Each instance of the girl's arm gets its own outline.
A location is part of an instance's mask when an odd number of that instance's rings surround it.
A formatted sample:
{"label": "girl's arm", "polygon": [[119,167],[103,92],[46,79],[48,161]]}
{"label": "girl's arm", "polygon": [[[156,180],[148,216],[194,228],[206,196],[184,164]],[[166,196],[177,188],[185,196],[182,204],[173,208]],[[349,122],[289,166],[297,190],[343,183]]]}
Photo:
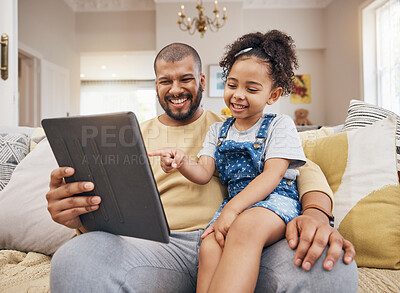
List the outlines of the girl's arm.
{"label": "girl's arm", "polygon": [[289,165],[290,161],[291,160],[279,158],[272,158],[267,160],[266,160],[263,172],[254,179],[238,194],[232,199],[229,202],[224,209],[229,209],[235,211],[238,215],[250,206],[264,199],[277,187],[279,183],[282,179]]}
{"label": "girl's arm", "polygon": [[223,247],[225,242],[225,238],[231,225],[239,214],[252,205],[264,199],[276,188],[283,177],[289,165],[290,160],[279,158],[274,158],[266,160],[263,172],[254,179],[239,193],[226,204],[221,213],[220,217],[205,230],[201,237],[204,238],[212,232],[215,232],[215,237],[220,246]]}
{"label": "girl's arm", "polygon": [[211,179],[215,171],[215,162],[213,158],[206,155],[201,156],[198,162],[194,161],[181,150],[177,149],[163,149],[159,150],[152,151],[147,154],[150,156],[160,156],[160,161],[162,169],[167,173],[171,173],[176,169],[178,169],[182,175],[191,181],[198,184],[204,184],[208,183]]}

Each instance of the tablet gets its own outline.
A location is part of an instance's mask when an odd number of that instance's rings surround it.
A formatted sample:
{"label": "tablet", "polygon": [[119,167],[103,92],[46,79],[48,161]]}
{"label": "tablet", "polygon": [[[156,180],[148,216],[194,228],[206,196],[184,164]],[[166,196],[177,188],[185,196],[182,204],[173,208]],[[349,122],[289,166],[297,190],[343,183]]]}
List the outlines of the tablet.
{"label": "tablet", "polygon": [[75,169],[74,175],[65,179],[66,182],[89,181],[93,182],[95,186],[93,191],[80,194],[86,196],[99,195],[102,199],[98,210],[80,216],[84,228],[90,231],[103,231],[115,234],[140,238],[168,243],[170,232],[141,133],[135,114],[130,112],[99,115],[43,119],[42,124],[55,157],[60,167],[69,166]]}

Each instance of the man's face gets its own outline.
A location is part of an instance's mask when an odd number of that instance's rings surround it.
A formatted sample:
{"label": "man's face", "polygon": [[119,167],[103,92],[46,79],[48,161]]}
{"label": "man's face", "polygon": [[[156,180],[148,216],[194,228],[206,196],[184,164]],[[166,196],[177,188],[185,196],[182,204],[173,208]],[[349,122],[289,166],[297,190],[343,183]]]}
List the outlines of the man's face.
{"label": "man's face", "polygon": [[202,98],[202,92],[205,85],[205,76],[199,72],[192,56],[188,56],[177,62],[167,62],[163,60],[158,60],[156,64],[156,89],[159,102],[161,106],[169,117],[175,120],[181,121],[190,119],[198,109]]}

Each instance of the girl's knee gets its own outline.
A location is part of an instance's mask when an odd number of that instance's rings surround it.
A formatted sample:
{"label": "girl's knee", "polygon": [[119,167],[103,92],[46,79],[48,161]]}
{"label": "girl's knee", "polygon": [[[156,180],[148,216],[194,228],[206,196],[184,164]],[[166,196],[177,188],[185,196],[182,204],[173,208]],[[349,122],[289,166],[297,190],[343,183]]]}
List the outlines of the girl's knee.
{"label": "girl's knee", "polygon": [[200,247],[200,257],[206,255],[214,255],[222,250],[215,238],[214,233],[213,233],[209,235],[204,239],[203,240]]}

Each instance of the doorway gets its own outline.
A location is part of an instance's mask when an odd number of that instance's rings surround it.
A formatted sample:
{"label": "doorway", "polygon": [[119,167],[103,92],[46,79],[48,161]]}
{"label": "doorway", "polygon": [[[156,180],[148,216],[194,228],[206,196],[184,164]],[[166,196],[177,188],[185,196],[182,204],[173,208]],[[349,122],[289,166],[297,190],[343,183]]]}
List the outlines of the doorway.
{"label": "doorway", "polygon": [[18,89],[19,93],[18,110],[18,125],[23,126],[36,127],[40,126],[41,111],[40,100],[40,59],[33,55],[23,51],[24,50],[19,50],[18,55]]}

